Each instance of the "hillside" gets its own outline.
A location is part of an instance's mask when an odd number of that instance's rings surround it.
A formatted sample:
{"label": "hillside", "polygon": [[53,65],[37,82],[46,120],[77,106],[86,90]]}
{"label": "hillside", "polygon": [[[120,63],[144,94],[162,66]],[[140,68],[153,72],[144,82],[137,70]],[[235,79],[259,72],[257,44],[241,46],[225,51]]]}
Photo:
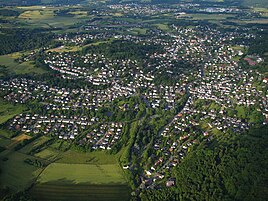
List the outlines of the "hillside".
{"label": "hillside", "polygon": [[158,193],[153,192],[147,193],[143,195],[143,200],[261,200],[266,200],[268,196],[268,187],[267,183],[268,179],[268,171],[267,167],[268,163],[268,137],[267,126],[257,129],[251,129],[248,133],[243,134],[219,136],[199,146],[196,151],[191,152],[181,165],[174,171],[176,176],[177,183],[177,187],[173,189],[159,191]]}

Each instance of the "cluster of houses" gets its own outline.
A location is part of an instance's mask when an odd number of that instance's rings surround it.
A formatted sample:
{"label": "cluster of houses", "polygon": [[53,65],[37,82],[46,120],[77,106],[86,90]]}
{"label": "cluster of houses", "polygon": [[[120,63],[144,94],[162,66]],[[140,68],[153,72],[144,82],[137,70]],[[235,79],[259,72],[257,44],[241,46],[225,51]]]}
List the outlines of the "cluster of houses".
{"label": "cluster of houses", "polygon": [[[87,145],[94,149],[105,149],[110,150],[113,145],[120,139],[122,132],[123,127],[123,123],[100,123],[99,119],[95,117],[90,118],[85,116],[71,116],[67,117],[66,115],[52,115],[54,114],[48,116],[44,115],[34,114],[26,113],[28,114],[21,114],[16,116],[10,121],[9,125],[9,129],[26,133],[39,134],[54,136],[59,139],[66,140],[73,140],[79,137],[80,140],[78,142],[79,145]],[[92,129],[92,127],[96,127],[97,128]],[[98,127],[94,126],[94,125],[98,125]]]}
{"label": "cluster of houses", "polygon": [[100,120],[97,118],[89,118],[85,116],[84,117],[78,116],[72,116],[68,117],[65,115],[58,116],[53,114],[48,116],[46,115],[32,114],[21,114],[14,117],[9,125],[9,129],[22,131],[23,132],[28,133],[41,134],[55,136],[60,139],[65,139],[63,140],[71,139],[75,139],[76,136],[80,135],[85,130],[89,130],[90,126],[98,122]]}
{"label": "cluster of houses", "polygon": [[94,150],[99,149],[103,149],[103,150],[107,149],[108,150],[112,149],[112,146],[120,139],[123,129],[123,123],[119,122],[115,123],[114,122],[112,123],[104,123],[95,128],[86,134],[86,137],[85,137],[79,141],[79,144],[82,145],[86,143],[90,145]]}
{"label": "cluster of houses", "polygon": [[180,11],[181,9],[180,7],[176,8],[169,8],[161,6],[155,5],[143,5],[135,3],[130,3],[132,4],[116,4],[108,5],[108,8],[117,12],[119,12],[128,15],[138,16],[140,15],[145,16],[149,16],[166,13],[171,13]]}
{"label": "cluster of houses", "polygon": [[114,36],[116,34],[109,33],[103,32],[105,33],[78,33],[80,32],[73,34],[68,33],[59,35],[55,38],[56,40],[61,42],[65,44],[83,45],[84,44],[88,41],[97,40],[105,40],[110,38]]}
{"label": "cluster of houses", "polygon": [[[182,57],[180,53],[185,50],[183,57],[191,61],[198,61],[203,64],[196,72],[192,72],[190,77],[194,77],[193,81],[186,80],[189,93],[189,98],[183,108],[163,130],[155,140],[153,144],[153,151],[151,156],[148,157],[153,160],[145,164],[144,173],[141,177],[141,183],[140,188],[155,188],[160,181],[167,181],[166,186],[170,179],[165,176],[167,172],[171,172],[172,168],[178,165],[185,156],[190,150],[192,145],[204,141],[210,141],[214,134],[218,133],[227,133],[231,130],[236,133],[240,133],[250,128],[251,124],[249,118],[241,118],[237,113],[236,106],[251,107],[258,111],[267,119],[268,117],[268,108],[267,101],[268,97],[266,80],[262,74],[256,71],[243,69],[234,58],[239,55],[241,56],[241,52],[232,48],[229,42],[239,35],[238,33],[216,34],[216,31],[209,28],[202,29],[207,31],[210,30],[211,36],[205,32],[200,34],[193,29],[183,29],[173,26],[180,34],[176,37],[178,42],[176,48],[172,48],[169,54],[153,55],[159,58],[169,57],[171,59],[178,59]],[[205,57],[190,59],[192,55],[197,56],[201,54]],[[227,109],[235,110],[235,114],[230,116]],[[241,34],[245,37],[255,37],[249,34]],[[191,37],[187,40],[187,34]],[[166,66],[164,63],[161,68]],[[211,43],[210,47],[206,46]],[[181,43],[186,44],[180,46]],[[262,123],[267,123],[267,120]]]}

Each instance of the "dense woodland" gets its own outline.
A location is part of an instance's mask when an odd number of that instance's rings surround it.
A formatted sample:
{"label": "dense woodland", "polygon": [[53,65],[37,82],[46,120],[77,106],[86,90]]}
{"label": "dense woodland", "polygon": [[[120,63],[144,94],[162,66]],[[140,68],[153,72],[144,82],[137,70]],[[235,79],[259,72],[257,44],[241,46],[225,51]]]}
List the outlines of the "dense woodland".
{"label": "dense woodland", "polygon": [[32,29],[34,30],[28,29],[3,29],[1,30],[2,34],[0,36],[0,55],[8,54],[14,52],[26,50],[37,49],[35,48],[45,47],[51,44],[52,42],[53,35],[49,33],[45,33],[44,30],[40,29]]}

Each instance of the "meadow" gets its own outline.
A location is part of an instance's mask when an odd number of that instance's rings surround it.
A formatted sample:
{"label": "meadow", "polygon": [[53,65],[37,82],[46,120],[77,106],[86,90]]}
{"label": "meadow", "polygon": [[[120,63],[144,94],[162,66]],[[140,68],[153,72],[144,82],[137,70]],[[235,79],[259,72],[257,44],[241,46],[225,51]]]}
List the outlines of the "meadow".
{"label": "meadow", "polygon": [[38,168],[34,166],[28,164],[23,161],[28,158],[32,158],[33,160],[33,157],[17,152],[8,149],[0,153],[0,158],[2,159],[0,165],[1,172],[0,176],[0,180],[1,182],[0,186],[6,186],[10,188],[10,189],[14,191],[23,190],[26,188],[30,187],[42,170],[42,168]]}
{"label": "meadow", "polygon": [[[71,150],[66,151],[68,152],[59,153],[59,159],[56,163],[51,163],[40,175],[37,180],[36,184],[30,191],[31,195],[38,200],[52,200],[50,201],[59,200],[89,200],[96,201],[101,200],[106,201],[129,200],[130,196],[130,190],[124,177],[123,171],[116,161],[116,156],[101,152],[84,153]],[[54,154],[49,152],[47,153]]]}
{"label": "meadow", "polygon": [[41,74],[45,72],[45,70],[41,68],[35,67],[33,63],[31,61],[20,63],[19,63],[14,60],[20,56],[20,53],[13,53],[15,54],[4,55],[0,56],[0,64],[6,66],[8,71],[12,74],[29,74],[27,73]]}
{"label": "meadow", "polygon": [[83,183],[85,184],[89,184],[102,185],[100,184],[112,185],[125,184],[126,182],[123,177],[122,172],[120,168],[117,164],[95,165],[91,164],[76,164],[56,163],[52,163],[46,168],[38,178],[37,182],[42,184],[43,183],[66,184],[79,184]]}
{"label": "meadow", "polygon": [[18,114],[19,114],[26,110],[26,107],[22,105],[18,104],[14,105],[10,103],[9,103],[3,99],[0,99],[0,106],[1,104],[0,111],[0,124],[4,123],[8,120],[12,118]]}
{"label": "meadow", "polygon": [[48,201],[46,200],[53,201],[72,201],[76,200],[83,201],[126,201],[130,199],[130,192],[129,188],[125,185],[73,185],[69,185],[53,184],[50,183],[46,184],[40,184],[34,187],[31,191],[32,196],[39,201]]}

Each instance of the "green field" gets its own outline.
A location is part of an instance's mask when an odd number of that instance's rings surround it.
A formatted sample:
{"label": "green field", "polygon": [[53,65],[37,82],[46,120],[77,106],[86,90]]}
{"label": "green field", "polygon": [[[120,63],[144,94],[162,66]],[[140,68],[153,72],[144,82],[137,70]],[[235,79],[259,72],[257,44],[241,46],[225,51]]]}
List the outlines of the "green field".
{"label": "green field", "polygon": [[117,162],[117,160],[116,155],[112,155],[104,152],[102,151],[94,152],[90,152],[84,153],[71,150],[68,151],[61,154],[61,159],[60,159],[56,162],[65,163],[77,163],[82,164],[80,163],[89,164],[96,164],[100,165],[111,164],[116,164]]}
{"label": "green field", "polygon": [[38,146],[41,145],[51,139],[51,138],[44,136],[42,136],[38,138],[32,142],[25,146],[21,149],[20,148],[20,152],[26,153],[27,154],[31,152],[31,150],[32,150]]}
{"label": "green field", "polygon": [[73,200],[80,201],[126,201],[130,199],[130,192],[129,188],[125,185],[69,185],[65,185],[45,184],[40,184],[36,186],[31,190],[31,195],[39,201],[75,201]]}
{"label": "green field", "polygon": [[15,105],[9,103],[2,99],[0,99],[0,106],[1,104],[0,111],[0,124],[1,124],[12,118],[16,115],[21,113],[27,109],[22,105],[17,104]]}
{"label": "green field", "polygon": [[[1,183],[0,184],[1,187],[7,186],[8,187],[12,190],[14,191],[23,190],[31,185],[35,180],[38,175],[42,170],[41,168],[37,168],[24,162],[25,158],[33,158],[29,156],[21,153],[10,151],[12,150],[7,150],[0,153],[0,157],[1,161],[0,166],[1,171],[0,178]],[[5,156],[8,160],[6,161],[2,160]]]}
{"label": "green field", "polygon": [[[106,201],[129,200],[130,190],[124,177],[122,169],[116,163],[114,156],[100,152],[92,153],[82,153],[71,151],[69,151],[64,154],[61,154],[61,161],[66,161],[69,163],[58,163],[58,162],[50,164],[42,173],[38,178],[35,186],[30,191],[32,196],[38,200],[52,200],[50,201],[59,200],[80,200],[78,201],[89,200],[95,201],[99,200]],[[80,162],[86,162],[88,159],[92,164],[83,164]],[[77,162],[77,164],[72,164],[73,162]],[[103,164],[96,164],[101,163]],[[110,163],[112,164],[105,164]]]}
{"label": "green field", "polygon": [[56,163],[52,163],[45,169],[39,177],[37,182],[40,183],[69,184],[96,184],[94,185],[107,184],[113,185],[116,184],[125,184],[126,182],[122,174],[121,168],[115,164],[98,165],[84,164],[76,164]]}
{"label": "green field", "polygon": [[15,62],[15,59],[19,57],[19,53],[13,53],[15,54],[5,55],[0,56],[0,64],[6,66],[8,71],[13,74],[26,74],[30,73],[41,74],[45,72],[46,71],[40,68],[35,67],[32,62],[24,62],[20,64],[20,63]]}
{"label": "green field", "polygon": [[54,149],[49,147],[50,148],[47,148],[39,152],[34,155],[35,156],[39,158],[45,159],[51,161],[55,161],[57,159],[60,152],[60,151]]}

